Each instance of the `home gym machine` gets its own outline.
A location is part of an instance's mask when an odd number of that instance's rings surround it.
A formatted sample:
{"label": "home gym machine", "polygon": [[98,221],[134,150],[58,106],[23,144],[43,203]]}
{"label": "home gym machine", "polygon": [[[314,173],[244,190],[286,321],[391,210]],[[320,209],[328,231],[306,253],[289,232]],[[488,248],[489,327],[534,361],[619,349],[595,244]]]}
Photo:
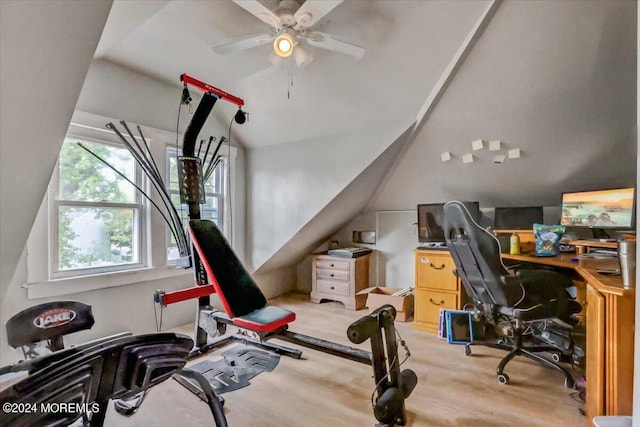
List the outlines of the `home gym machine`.
{"label": "home gym machine", "polygon": [[[388,305],[350,325],[348,335],[352,342],[359,344],[371,338],[371,352],[289,331],[287,325],[295,320],[295,313],[279,307],[267,305],[267,300],[214,222],[200,219],[200,205],[205,202],[204,183],[201,161],[195,150],[197,136],[218,99],[226,100],[240,107],[234,119],[238,123],[244,123],[246,117],[241,108],[244,104],[243,100],[184,74],[180,78],[186,87],[190,85],[202,90],[204,94],[184,134],[182,154],[178,159],[178,173],[181,203],[188,205],[189,214],[188,231],[192,248],[189,263],[194,269],[195,287],[169,292],[158,290],[154,295],[154,301],[162,306],[197,298],[198,302],[195,324],[195,346],[191,355],[200,354],[234,340],[263,348],[279,354],[300,358],[301,350],[274,344],[266,341],[275,338],[344,358],[373,366],[377,398],[373,404],[374,414],[382,427],[406,424],[404,402],[417,383],[417,376],[410,370],[400,371],[397,350],[396,330],[394,326],[395,310]],[[213,310],[210,295],[216,293],[224,311]],[[239,333],[227,333],[227,325],[237,326]]]}

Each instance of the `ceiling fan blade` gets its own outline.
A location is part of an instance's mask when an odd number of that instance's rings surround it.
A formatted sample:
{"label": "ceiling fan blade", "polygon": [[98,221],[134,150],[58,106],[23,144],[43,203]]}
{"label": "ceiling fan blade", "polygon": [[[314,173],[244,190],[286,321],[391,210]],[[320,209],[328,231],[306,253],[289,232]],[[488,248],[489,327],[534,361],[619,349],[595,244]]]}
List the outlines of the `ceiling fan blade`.
{"label": "ceiling fan blade", "polygon": [[274,28],[278,31],[282,28],[279,17],[263,5],[257,0],[231,0],[236,4],[244,9],[262,21]]}
{"label": "ceiling fan blade", "polygon": [[213,47],[214,52],[221,54],[229,54],[249,49],[266,44],[273,41],[275,37],[273,34],[262,33],[248,36],[243,36],[227,43]]}
{"label": "ceiling fan blade", "polygon": [[313,61],[313,57],[306,49],[301,48],[303,46],[297,45],[293,53],[294,58],[295,62],[298,67],[303,68],[309,65]]}
{"label": "ceiling fan blade", "polygon": [[272,49],[271,51],[267,58],[271,65],[278,67],[280,67],[284,65],[286,61],[286,58],[281,57],[275,54],[275,53]]}
{"label": "ceiling fan blade", "polygon": [[294,17],[297,23],[294,27],[295,30],[299,30],[303,28],[307,28],[311,27],[342,2],[344,0],[306,0],[295,13]]}
{"label": "ceiling fan blade", "polygon": [[316,31],[304,37],[309,44],[313,46],[354,56],[356,59],[360,59],[365,53],[365,49],[361,47],[338,39],[330,34]]}

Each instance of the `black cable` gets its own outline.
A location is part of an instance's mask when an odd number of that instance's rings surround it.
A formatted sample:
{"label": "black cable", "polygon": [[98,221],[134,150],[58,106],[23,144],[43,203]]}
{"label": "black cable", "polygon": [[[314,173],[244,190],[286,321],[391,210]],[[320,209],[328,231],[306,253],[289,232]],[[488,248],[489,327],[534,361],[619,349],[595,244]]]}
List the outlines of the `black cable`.
{"label": "black cable", "polygon": [[157,168],[158,167],[154,168],[155,162],[152,163],[146,156],[144,151],[131,131],[125,121],[121,120],[120,123],[124,128],[131,138],[135,146],[138,150],[139,156],[141,160],[145,162],[145,167],[149,176],[154,177],[161,187],[164,187],[164,183],[162,177],[161,177]]}
{"label": "black cable", "polygon": [[[163,203],[171,219],[171,224],[173,225],[174,237],[179,247],[181,254],[186,254],[187,246],[186,238],[182,229],[182,224],[168,194],[166,194],[166,190],[162,181],[158,182],[154,177],[145,167],[146,164],[140,159],[141,154],[135,151],[135,149],[113,123],[108,123],[106,127],[115,132],[123,144],[129,151],[148,177],[149,177],[152,184],[160,196]],[[143,190],[139,189],[146,198],[151,201],[151,199]],[[169,223],[165,216],[165,222]]]}
{"label": "black cable", "polygon": [[[178,112],[177,116],[176,125],[176,136],[175,145],[176,153],[178,152],[179,140],[179,127],[181,111],[181,108],[184,102],[182,97],[181,95],[181,99],[179,102]],[[183,94],[184,92],[184,87],[183,89]]]}
{"label": "black cable", "polygon": [[[147,154],[149,159],[154,167],[159,177],[160,175],[161,177],[159,170],[151,152],[150,148],[143,134],[140,126],[136,124],[137,128],[137,129],[146,149]],[[164,180],[161,180],[161,184],[162,183],[164,188],[167,188],[164,184]]]}
{"label": "black cable", "polygon": [[212,142],[213,142],[217,139],[213,136],[210,136],[204,156],[204,161],[206,161],[209,150],[211,146]]}
{"label": "black cable", "polygon": [[[374,397],[376,392],[378,388],[390,375],[394,365],[398,359],[397,351],[388,367],[387,371],[383,377],[375,385],[371,395],[371,401],[372,407],[375,407]],[[399,340],[395,340],[405,349],[406,354],[404,359],[398,364],[398,370],[406,361],[410,356],[410,352],[408,347],[405,342],[396,328],[394,326],[394,331],[397,336]]]}
{"label": "black cable", "polygon": [[232,246],[233,242],[233,216],[232,199],[230,182],[231,180],[231,164],[230,160],[231,150],[230,152],[231,144],[231,130],[234,120],[232,119],[229,124],[228,130],[227,164],[227,191],[229,202],[229,228],[230,232],[229,241]]}
{"label": "black cable", "polygon": [[[177,219],[179,218],[178,214],[168,193],[162,177],[150,151],[139,125],[137,126],[138,130],[147,149],[148,158],[147,163],[148,168],[147,175],[159,185],[156,189],[162,198],[165,199],[165,206],[169,205],[173,209],[170,209]],[[120,122],[131,137],[138,148],[143,153],[138,156],[145,158],[143,150],[136,140],[125,121],[120,121]],[[181,229],[183,223],[181,217],[178,221],[174,220],[175,227]],[[184,250],[180,250],[181,255],[186,255],[187,245],[186,239],[183,239]],[[153,171],[153,175],[149,173]]]}
{"label": "black cable", "polygon": [[80,142],[76,142],[77,145],[92,155],[100,161],[119,175],[138,190],[158,211],[165,221],[169,227],[172,234],[177,242],[178,238],[176,233],[168,219],[164,214],[159,206],[137,185],[122,173],[116,169],[111,165],[99,156],[94,153],[86,147]]}
{"label": "black cable", "polygon": [[[148,164],[140,159],[141,154],[137,152],[133,146],[116,127],[113,123],[109,123],[105,126],[110,130],[114,131],[121,141],[134,157],[136,161],[143,169],[154,187],[160,196],[165,207],[168,211],[175,229],[181,232],[177,234],[181,237],[176,239],[181,255],[185,256],[188,252],[188,243],[182,225],[182,221],[165,188],[161,177],[149,172],[145,166]],[[151,200],[149,196],[145,194],[148,199]],[[124,129],[128,129],[126,125]]]}
{"label": "black cable", "polygon": [[[217,165],[215,162],[217,158],[217,154],[221,146],[226,140],[226,139],[223,135],[217,145],[204,173],[204,182],[208,181],[214,170]],[[209,141],[209,143],[213,142],[216,138],[212,136]],[[206,162],[207,158],[208,148],[205,154],[204,161]]]}
{"label": "black cable", "polygon": [[202,146],[205,141],[203,138],[200,142],[198,150],[196,157],[200,157],[201,150]]}

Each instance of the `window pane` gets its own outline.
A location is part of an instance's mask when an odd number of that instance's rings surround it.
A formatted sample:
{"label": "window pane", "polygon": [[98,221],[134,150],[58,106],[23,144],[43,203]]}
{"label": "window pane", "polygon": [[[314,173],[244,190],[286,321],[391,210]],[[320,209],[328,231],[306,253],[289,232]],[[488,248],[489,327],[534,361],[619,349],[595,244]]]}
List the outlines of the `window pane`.
{"label": "window pane", "polygon": [[75,207],[61,206],[59,210],[58,251],[59,255],[58,266],[59,271],[74,269],[110,266],[139,262],[139,258],[136,248],[137,244],[135,222],[137,210],[132,208]]}
{"label": "window pane", "polygon": [[[205,183],[205,191],[207,194],[212,193],[222,193],[222,181],[223,183],[222,176],[222,172],[224,169],[224,158],[219,163],[209,179]],[[203,173],[206,168],[206,164],[203,168]]]}
{"label": "window pane", "polygon": [[[77,145],[78,138],[66,138],[60,154],[59,170],[60,168],[59,200],[119,202],[130,203],[135,202],[136,189],[123,178],[95,157]],[[89,150],[106,161],[131,181],[135,183],[135,164],[133,158],[127,149],[118,147],[85,141],[79,141]]]}
{"label": "window pane", "polygon": [[178,180],[177,165],[177,159],[175,155],[175,151],[171,152],[173,153],[169,153],[169,186],[168,186],[170,190],[179,190]]}
{"label": "window pane", "polygon": [[218,208],[220,200],[218,196],[211,195],[207,195],[207,203],[202,205],[201,206],[201,215],[203,219],[209,219],[215,221],[219,225],[218,221],[219,217],[219,210]]}

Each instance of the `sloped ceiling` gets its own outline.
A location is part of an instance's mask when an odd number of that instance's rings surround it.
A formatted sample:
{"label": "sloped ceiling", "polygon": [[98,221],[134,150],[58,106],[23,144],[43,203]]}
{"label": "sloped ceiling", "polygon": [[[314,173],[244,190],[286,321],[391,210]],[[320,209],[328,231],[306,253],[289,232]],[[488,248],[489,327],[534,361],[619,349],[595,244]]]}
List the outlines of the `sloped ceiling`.
{"label": "sloped ceiling", "polygon": [[[636,63],[637,59],[636,30],[636,2],[571,2],[546,2],[504,1],[416,138],[370,205],[370,209],[412,209],[420,202],[440,202],[454,198],[479,201],[483,207],[529,205],[558,206],[562,192],[632,185],[636,182]],[[495,164],[493,155],[506,153],[511,148],[520,148],[522,157]],[[493,153],[487,149],[487,140],[502,140],[501,150]],[[484,150],[472,151],[471,142],[480,139],[486,141]],[[464,165],[461,158],[462,154],[473,154],[475,162]],[[441,162],[440,155],[445,150],[454,155],[450,162]]]}
{"label": "sloped ceiling", "polygon": [[93,2],[61,1],[51,2],[7,1],[0,2],[1,32],[0,38],[1,96],[0,159],[1,163],[0,198],[0,299],[5,295],[45,192],[60,148],[111,5],[111,1]]}

